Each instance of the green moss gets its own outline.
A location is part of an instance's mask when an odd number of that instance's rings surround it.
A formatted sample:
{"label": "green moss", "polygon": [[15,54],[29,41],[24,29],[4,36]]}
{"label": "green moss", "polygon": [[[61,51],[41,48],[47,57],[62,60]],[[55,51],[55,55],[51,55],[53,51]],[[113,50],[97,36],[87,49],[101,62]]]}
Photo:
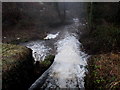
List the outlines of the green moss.
{"label": "green moss", "polygon": [[18,61],[21,62],[25,59],[26,59],[26,57],[29,53],[29,49],[28,49],[25,47],[17,45],[7,44],[2,44],[2,55],[3,69],[4,71],[4,69],[7,70],[8,66],[10,70],[10,67],[14,66],[15,63],[16,65]]}
{"label": "green moss", "polygon": [[[94,46],[93,44],[94,48],[94,49],[104,51],[119,50],[120,50],[119,46],[120,42],[120,38],[119,40],[120,36],[120,28],[116,28],[118,27],[111,25],[113,26],[107,26],[101,25],[103,26],[97,26],[96,29],[97,30],[95,30],[91,33],[92,37],[93,39],[94,37]],[[102,45],[99,44],[103,43],[102,44]]]}
{"label": "green moss", "polygon": [[21,90],[25,89],[24,90],[28,88],[30,86],[32,77],[33,77],[33,67],[34,69],[33,63],[34,61],[32,57],[32,50],[29,49],[25,47],[17,45],[7,44],[2,44],[2,74],[3,86],[3,90],[17,90],[21,89]]}
{"label": "green moss", "polygon": [[107,2],[99,3],[96,2],[94,3],[89,4],[88,13],[88,25],[90,26],[88,31],[90,31],[81,39],[82,43],[85,49],[88,53],[94,55],[89,59],[88,63],[88,67],[89,73],[86,78],[86,89],[99,90],[115,90],[119,89],[120,83],[120,69],[119,71],[120,65],[120,53],[119,55],[120,49],[120,29],[119,16],[118,18],[120,4],[118,3],[105,3]]}
{"label": "green moss", "polygon": [[120,51],[120,46],[119,48],[120,42],[120,25],[119,25],[120,23],[118,22],[119,18],[119,16],[118,18],[120,4],[118,3],[106,3],[104,2],[100,3],[95,2],[91,3],[88,3],[88,25],[90,30],[89,34],[85,36],[85,38],[82,42],[87,52],[91,54],[91,53],[94,54],[102,53],[115,51],[116,52]]}
{"label": "green moss", "polygon": [[85,36],[83,37],[82,37],[81,41],[84,47],[88,53],[92,54],[96,54],[108,52],[116,52],[120,51],[120,46],[119,48],[120,42],[120,28],[114,25],[108,25],[110,26],[102,25],[97,25],[99,26],[95,26],[97,27]]}
{"label": "green moss", "polygon": [[35,79],[35,80],[39,77],[41,77],[39,76],[43,74],[41,73],[43,73],[50,67],[54,60],[55,55],[54,57],[54,55],[50,55],[46,56],[44,61],[40,61],[42,62],[37,61],[34,67]]}
{"label": "green moss", "polygon": [[[89,90],[89,88],[99,90],[110,90],[119,89],[120,81],[120,70],[119,72],[120,64],[120,54],[113,54],[113,53],[111,54],[107,53],[109,54],[105,54],[95,55],[90,58],[88,63],[89,65],[88,67],[89,73],[87,74],[86,81],[85,85],[87,90]],[[99,59],[96,59],[97,58]]]}
{"label": "green moss", "polygon": [[51,65],[55,57],[54,55],[49,55],[47,56],[46,56],[44,61],[40,62],[40,63],[42,66],[47,68],[48,67]]}

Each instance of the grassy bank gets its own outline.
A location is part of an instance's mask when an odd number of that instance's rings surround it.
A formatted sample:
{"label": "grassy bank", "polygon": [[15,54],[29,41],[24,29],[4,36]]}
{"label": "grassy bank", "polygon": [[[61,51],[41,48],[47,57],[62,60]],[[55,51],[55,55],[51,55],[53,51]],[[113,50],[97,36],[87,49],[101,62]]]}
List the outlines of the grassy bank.
{"label": "grassy bank", "polygon": [[119,3],[89,3],[90,7],[88,9],[88,13],[89,13],[88,17],[89,27],[88,33],[84,34],[81,40],[82,43],[86,52],[91,55],[91,56],[88,61],[88,68],[89,72],[86,77],[86,81],[85,86],[87,90],[91,89],[94,90],[113,90],[120,89],[120,67],[120,26],[119,26],[120,24],[118,20],[119,20],[119,13],[120,7]]}
{"label": "grassy bank", "polygon": [[54,55],[50,55],[46,56],[44,61],[38,62],[36,62],[36,64],[34,64],[34,60],[32,56],[32,50],[29,49],[25,47],[17,45],[7,44],[2,44],[2,54],[1,52],[2,58],[2,81],[3,79],[2,86],[2,90],[26,90],[33,84],[35,80],[39,78],[42,74],[43,73],[49,68],[52,63],[54,59]]}
{"label": "grassy bank", "polygon": [[120,53],[109,53],[105,54],[101,54],[92,56],[89,60],[88,64],[89,64],[88,68],[89,72],[86,78],[86,88],[87,90],[91,89],[96,90],[119,90],[120,86],[119,88],[120,84]]}
{"label": "grassy bank", "polygon": [[119,47],[120,43],[120,27],[116,26],[117,25],[113,25],[109,24],[111,25],[98,25],[94,26],[94,27],[93,31],[90,32],[86,34],[82,37],[84,39],[81,39],[81,42],[84,42],[82,43],[85,48],[85,51],[86,49],[87,53],[92,54],[97,54],[111,52],[119,52],[120,50],[120,45]]}
{"label": "grassy bank", "polygon": [[52,64],[54,60],[55,56],[53,55],[49,55],[45,57],[44,61],[39,62],[39,61],[36,62],[34,66],[34,73],[35,77],[34,80],[38,79],[38,77],[40,77]]}
{"label": "grassy bank", "polygon": [[28,88],[32,82],[31,79],[33,76],[33,71],[34,67],[33,65],[34,61],[32,57],[32,50],[29,49],[25,47],[16,45],[6,44],[2,44],[2,90],[16,90],[14,89],[20,90],[20,89],[24,90]]}

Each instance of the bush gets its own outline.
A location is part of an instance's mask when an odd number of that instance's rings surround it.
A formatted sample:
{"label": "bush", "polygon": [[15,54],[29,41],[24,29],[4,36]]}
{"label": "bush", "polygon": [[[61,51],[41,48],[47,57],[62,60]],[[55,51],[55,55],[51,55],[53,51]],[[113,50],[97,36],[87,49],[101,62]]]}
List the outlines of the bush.
{"label": "bush", "polygon": [[110,26],[100,25],[102,26],[97,26],[95,30],[93,30],[92,34],[91,32],[91,37],[94,38],[94,44],[93,42],[94,49],[98,50],[99,52],[99,50],[102,51],[109,51],[120,50],[119,43],[120,45],[120,38],[119,40],[120,36],[120,28],[118,28],[115,26],[114,25]]}
{"label": "bush", "polygon": [[[105,54],[95,55],[89,58],[88,67],[89,72],[86,78],[86,84],[85,82],[86,90],[92,89],[93,90],[118,90],[120,89],[119,84],[120,86],[120,70],[119,72],[120,64],[120,54],[116,53],[109,53]],[[91,81],[92,79],[92,83]]]}
{"label": "bush", "polygon": [[44,61],[40,62],[40,65],[43,67],[49,67],[52,63],[54,60],[55,56],[53,55],[49,55],[47,56],[46,56]]}

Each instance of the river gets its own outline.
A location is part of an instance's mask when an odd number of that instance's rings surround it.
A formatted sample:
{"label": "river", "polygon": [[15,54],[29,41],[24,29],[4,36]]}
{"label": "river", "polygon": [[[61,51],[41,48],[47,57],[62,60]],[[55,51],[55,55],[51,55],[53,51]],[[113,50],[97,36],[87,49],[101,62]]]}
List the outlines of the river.
{"label": "river", "polygon": [[66,25],[56,30],[54,30],[45,37],[44,40],[40,40],[28,42],[23,44],[24,45],[32,49],[33,51],[33,56],[35,60],[35,61],[44,60],[45,56],[51,53],[53,53],[55,54],[55,58],[53,63],[49,69],[39,78],[33,83],[29,89],[30,90],[39,90],[42,88],[46,90],[50,88],[67,88],[80,89],[84,89],[84,80],[85,74],[87,71],[87,69],[86,68],[88,55],[84,53],[81,49],[81,44],[78,39],[79,39],[79,34],[78,36],[77,32],[80,32],[78,28],[79,26],[83,26],[86,24],[82,24],[78,18],[73,18],[73,23],[69,25]]}

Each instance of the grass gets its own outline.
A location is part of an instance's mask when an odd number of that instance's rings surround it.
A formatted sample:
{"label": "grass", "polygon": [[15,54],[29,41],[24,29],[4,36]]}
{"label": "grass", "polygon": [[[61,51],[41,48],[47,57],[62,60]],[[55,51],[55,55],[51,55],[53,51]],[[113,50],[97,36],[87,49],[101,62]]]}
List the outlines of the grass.
{"label": "grass", "polygon": [[120,23],[118,22],[119,18],[118,15],[119,17],[119,10],[120,4],[118,3],[111,3],[103,2],[99,3],[96,2],[92,3],[88,3],[88,20],[89,24],[88,22],[89,30],[90,30],[88,34],[84,36],[84,39],[82,40],[83,44],[84,48],[85,46],[86,52],[87,50],[89,54],[97,54],[111,52],[119,52],[120,50],[120,25],[119,25]]}
{"label": "grass", "polygon": [[[120,89],[119,84],[120,86],[120,69],[119,71],[120,67],[120,53],[107,53],[109,54],[104,54],[96,55],[92,56],[89,60],[89,64],[88,68],[89,72],[86,78],[87,78],[86,85],[86,87],[89,87],[86,89],[92,88],[90,89],[103,90],[111,90]],[[88,82],[90,81],[92,80],[92,82]]]}
{"label": "grass", "polygon": [[50,55],[46,56],[45,60],[39,63],[42,65],[46,67],[50,66],[52,63],[55,57],[54,55]]}
{"label": "grass", "polygon": [[104,51],[108,51],[117,50],[119,49],[120,51],[119,43],[120,45],[120,38],[119,40],[120,36],[120,28],[116,28],[118,27],[111,25],[113,26],[107,26],[103,25],[102,26],[98,26],[97,25],[96,30],[94,30],[91,34],[92,36],[96,41],[95,45],[96,43],[95,47],[96,45],[100,47],[98,48],[97,46],[96,49]]}
{"label": "grass", "polygon": [[[119,3],[92,3],[91,7],[89,9],[88,7],[89,14],[88,19],[89,25],[88,23],[89,28],[88,33],[85,34],[81,39],[81,41],[83,45],[86,52],[91,55],[91,56],[88,61],[88,69],[89,71],[85,79],[85,86],[87,90],[119,90],[120,88],[120,26],[118,20],[119,20],[118,9]],[[90,11],[91,9],[91,13]]]}
{"label": "grass", "polygon": [[32,81],[31,80],[33,76],[33,67],[34,69],[33,62],[34,62],[32,56],[32,51],[29,49],[25,47],[17,45],[7,44],[2,44],[2,54],[1,52],[2,56],[2,77],[3,83],[2,81],[3,90],[9,90],[18,89],[16,90],[24,89],[24,90],[28,88],[31,84]]}
{"label": "grass", "polygon": [[99,25],[95,26],[95,30],[94,28],[91,32],[88,33],[90,34],[85,35],[81,41],[83,44],[83,45],[90,55],[91,54],[97,54],[101,53],[114,52],[119,52],[120,50],[120,46],[119,48],[120,42],[120,28],[114,25],[108,25],[110,26],[106,25]]}
{"label": "grass", "polygon": [[49,55],[45,57],[45,60],[40,62],[38,60],[34,66],[34,80],[38,79],[51,65],[53,63],[54,59],[55,56],[53,55]]}
{"label": "grass", "polygon": [[[22,62],[23,59],[24,61],[23,57],[24,59],[26,55],[28,55],[29,50],[26,48],[21,46],[8,44],[3,44],[2,47],[2,58],[3,66],[3,70],[8,70],[9,67],[9,70],[11,66],[11,69],[15,64],[16,63],[19,61]],[[10,67],[9,66],[10,64]]]}
{"label": "grass", "polygon": [[34,63],[32,56],[32,50],[29,49],[25,47],[17,45],[9,44],[0,44],[2,47],[2,54],[1,52],[2,58],[2,74],[3,78],[2,76],[3,84],[3,90],[27,90],[30,86],[44,71],[48,69],[53,62],[55,56],[54,55],[50,55],[46,56],[44,61],[38,63],[37,62],[35,66]]}
{"label": "grass", "polygon": [[[35,72],[36,71],[41,74],[50,67],[50,66],[53,62],[55,57],[54,55],[49,55],[45,57],[44,61],[38,62],[40,61],[36,62],[35,68]],[[40,75],[39,74],[39,76],[40,76]]]}

